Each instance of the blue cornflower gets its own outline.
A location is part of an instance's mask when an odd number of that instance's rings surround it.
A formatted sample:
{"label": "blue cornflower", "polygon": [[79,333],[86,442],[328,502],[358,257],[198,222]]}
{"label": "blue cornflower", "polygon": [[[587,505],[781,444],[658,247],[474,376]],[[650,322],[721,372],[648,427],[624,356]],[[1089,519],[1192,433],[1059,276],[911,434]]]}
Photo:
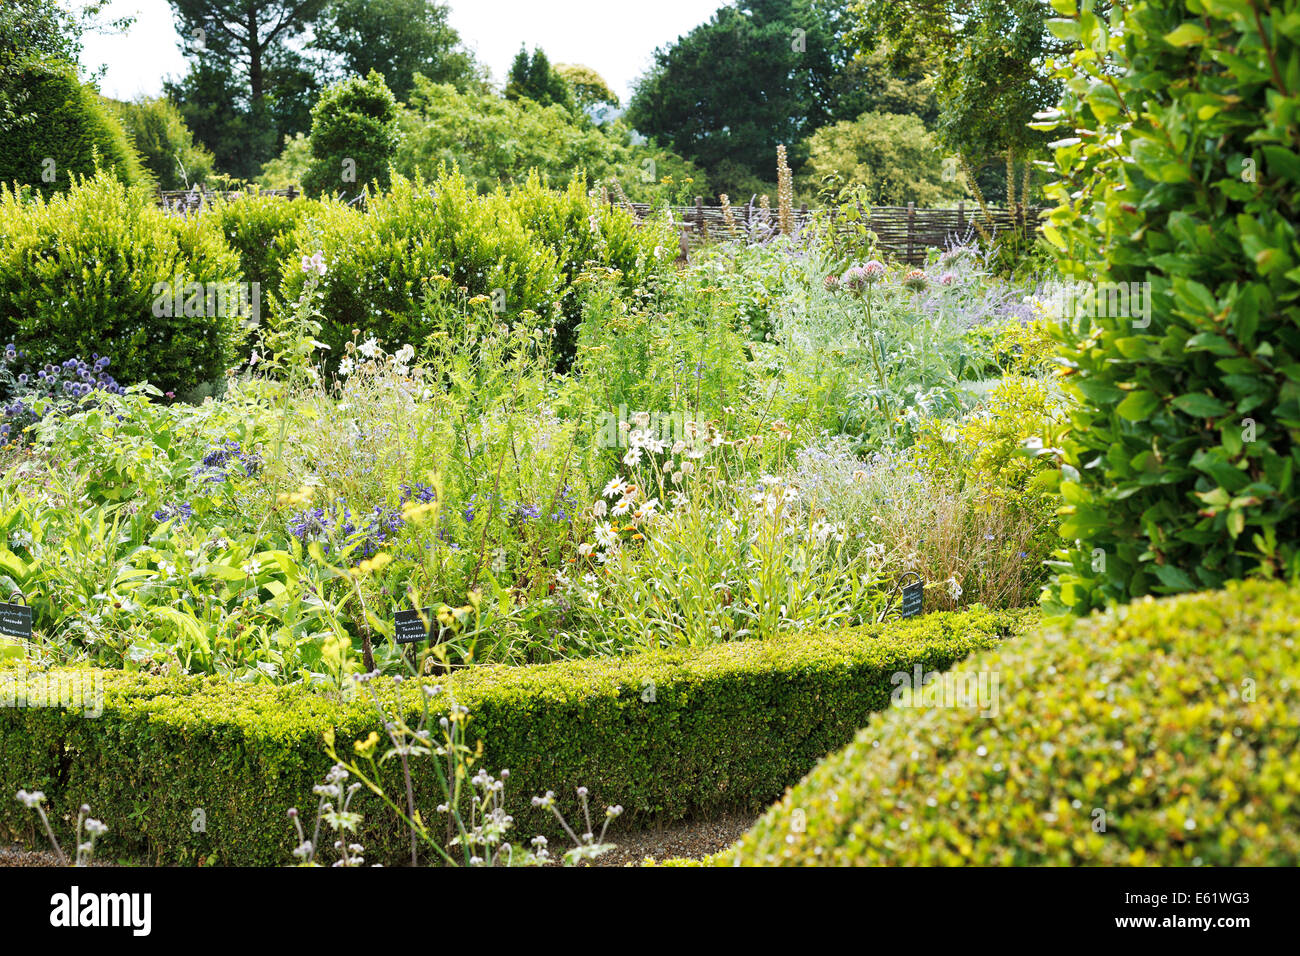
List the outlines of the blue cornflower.
{"label": "blue cornflower", "polygon": [[192,506],[187,502],[181,502],[161,507],[153,513],[154,520],[160,523],[174,520],[181,524],[186,523],[194,514]]}

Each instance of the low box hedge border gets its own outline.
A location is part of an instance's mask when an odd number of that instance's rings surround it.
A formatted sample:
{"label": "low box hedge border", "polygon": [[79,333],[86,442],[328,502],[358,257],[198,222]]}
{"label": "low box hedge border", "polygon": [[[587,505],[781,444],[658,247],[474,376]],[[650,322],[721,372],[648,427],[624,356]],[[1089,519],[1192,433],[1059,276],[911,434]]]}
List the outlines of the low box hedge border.
{"label": "low box hedge border", "polygon": [[[619,829],[765,806],[890,703],[898,672],[939,671],[1020,631],[1035,612],[973,609],[835,632],[526,667],[477,667],[437,680],[470,712],[469,733],[484,743],[479,765],[494,773],[508,767],[507,808],[517,818],[516,839],[555,834],[553,820],[530,806],[530,796],[550,789],[572,813],[575,787],[588,786],[593,806],[620,803],[626,812]],[[311,792],[331,766],[321,739],[332,728],[341,750],[378,727],[373,704],[330,698],[291,687],[237,685],[219,679],[62,668],[50,672],[61,677],[77,673],[103,682],[102,715],[92,718],[70,709],[0,707],[0,834],[37,847],[43,842],[34,814],[12,798],[19,788],[45,791],[53,817],[68,821],[83,802],[111,828],[101,854],[167,864],[273,865],[287,863],[294,842],[285,812],[293,805],[312,816],[318,799]],[[410,850],[400,823],[373,795],[362,792],[353,805],[367,816],[360,837],[370,862],[401,863]],[[422,814],[429,820],[439,793],[427,759],[413,763]],[[418,713],[416,684],[375,681],[387,698],[400,694],[408,714]],[[384,782],[389,794],[401,793],[396,778]]]}
{"label": "low box hedge border", "polygon": [[968,707],[893,708],[871,718],[849,746],[825,760],[767,812],[739,843],[708,861],[720,865],[1122,865],[1300,865],[1300,588],[1253,582],[1214,592],[1158,600],[1148,599],[1023,638],[970,659],[954,672],[985,671],[999,674],[1000,706],[989,718]]}

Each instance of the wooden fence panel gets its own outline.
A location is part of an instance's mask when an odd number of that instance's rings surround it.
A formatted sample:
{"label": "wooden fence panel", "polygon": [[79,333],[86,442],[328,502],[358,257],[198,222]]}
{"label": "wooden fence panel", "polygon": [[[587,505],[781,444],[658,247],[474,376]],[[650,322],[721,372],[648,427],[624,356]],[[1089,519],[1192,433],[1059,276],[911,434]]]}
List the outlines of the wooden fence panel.
{"label": "wooden fence panel", "polygon": [[[923,264],[930,249],[966,241],[979,222],[992,236],[1011,231],[1040,230],[1040,215],[1047,207],[1010,208],[991,206],[967,210],[965,201],[953,208],[919,209],[914,205],[861,207],[862,222],[876,235],[880,248],[889,256],[910,264]],[[680,257],[688,258],[691,250],[707,242],[728,241],[765,242],[778,234],[776,210],[755,206],[753,199],[742,207],[732,207],[729,221],[722,206],[705,205],[702,197],[695,197],[694,205],[669,207],[668,211],[679,233]],[[218,196],[230,199],[253,195],[243,191],[222,193],[197,189],[156,193],[156,202],[165,209],[186,214],[210,205]],[[610,204],[629,210],[638,222],[646,220],[654,210],[646,203],[621,203],[611,197]],[[804,230],[818,214],[804,204],[792,214],[796,232]],[[300,193],[292,188],[280,190],[262,190],[257,195],[275,195],[293,199]]]}
{"label": "wooden fence panel", "polygon": [[[968,210],[964,201],[949,209],[921,209],[910,203],[906,206],[875,206],[861,209],[863,223],[876,234],[879,245],[889,256],[911,264],[923,264],[930,248],[944,248],[954,242],[967,241],[979,222],[993,236],[1007,231],[1040,230],[1040,215],[1047,207],[1008,208],[991,206]],[[742,207],[731,207],[734,227],[729,225],[722,206],[706,206],[698,196],[694,205],[668,207],[679,232],[679,240],[684,254],[706,242],[742,239],[752,242],[766,241],[777,233],[776,211],[757,207],[751,202]],[[621,203],[611,200],[611,204],[628,209],[639,222],[653,214],[652,206],[644,203]],[[816,214],[805,204],[793,214],[796,230],[803,230]]]}

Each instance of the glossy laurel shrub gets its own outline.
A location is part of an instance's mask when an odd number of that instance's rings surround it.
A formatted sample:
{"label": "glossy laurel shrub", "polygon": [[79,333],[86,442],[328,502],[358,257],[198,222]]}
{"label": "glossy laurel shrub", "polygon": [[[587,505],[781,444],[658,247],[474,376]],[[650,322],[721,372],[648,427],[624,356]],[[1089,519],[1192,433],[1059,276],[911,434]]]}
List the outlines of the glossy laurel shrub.
{"label": "glossy laurel shrub", "polygon": [[[1105,307],[1083,304],[1068,339],[1070,386],[1083,402],[1060,449],[1065,509],[1061,534],[1075,546],[1062,553],[1048,603],[1081,612],[1110,600],[1220,586],[1230,578],[1294,576],[1300,569],[1300,443],[1300,155],[1297,151],[1298,0],[1261,4],[1239,0],[1144,0],[1123,13],[1122,29],[1063,0],[1053,2],[1067,17],[1052,24],[1057,33],[1083,46],[1065,70],[1068,92],[1058,115],[1047,117],[1045,125],[1066,124],[1054,159],[1062,179],[1049,189],[1058,206],[1044,233],[1059,249],[1064,274],[1101,294]],[[1117,306],[1112,291],[1148,282],[1143,308]]]}
{"label": "glossy laurel shrub", "polygon": [[195,308],[171,308],[159,309],[160,286],[186,294],[197,288],[230,291],[241,280],[238,258],[202,217],[183,218],[157,209],[148,190],[126,186],[104,171],[91,178],[77,179],[69,190],[47,199],[28,200],[0,186],[0,342],[13,343],[36,366],[61,362],[71,356],[113,355],[113,376],[124,385],[147,380],[161,391],[182,395],[222,377],[247,334],[236,308],[208,309],[207,293],[191,298]]}
{"label": "glossy laurel shrub", "polygon": [[915,707],[897,705],[872,719],[848,747],[824,761],[765,815],[735,848],[714,862],[750,865],[1294,865],[1300,853],[1295,782],[1300,770],[1300,592],[1278,583],[1251,582],[1218,592],[1139,602],[1105,616],[1072,622],[1067,630],[1031,635],[970,659],[954,673],[997,675],[993,714],[938,698]]}

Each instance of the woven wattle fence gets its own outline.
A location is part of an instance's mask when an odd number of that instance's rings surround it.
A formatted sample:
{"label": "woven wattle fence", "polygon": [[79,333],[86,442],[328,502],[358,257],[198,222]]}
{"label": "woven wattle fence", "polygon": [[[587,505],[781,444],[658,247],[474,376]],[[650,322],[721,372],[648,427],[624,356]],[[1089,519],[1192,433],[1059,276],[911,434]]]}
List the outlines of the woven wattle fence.
{"label": "woven wattle fence", "polygon": [[[920,209],[914,205],[860,207],[861,223],[876,234],[880,246],[892,257],[911,264],[924,264],[929,248],[943,248],[970,239],[977,219],[991,235],[1013,232],[1039,231],[1040,213],[1048,207],[1011,208],[988,206],[988,218],[979,206],[962,202],[952,208]],[[674,221],[678,226],[682,254],[688,257],[690,250],[708,242],[739,240],[762,243],[778,234],[778,210],[759,206],[752,202],[742,206],[731,205],[729,222],[724,207],[704,205],[702,197],[697,197],[695,205],[670,207]],[[611,199],[611,204],[630,210],[639,221],[653,214],[649,204],[621,202]],[[795,232],[803,230],[813,219],[814,214],[805,203],[793,215]]]}
{"label": "woven wattle fence", "polygon": [[270,196],[279,196],[292,199],[300,195],[299,191],[291,187],[286,189],[261,190],[255,193],[248,191],[215,191],[196,187],[189,190],[163,191],[155,191],[155,202],[163,209],[184,214],[197,211],[211,204],[219,198],[227,200],[246,198],[251,195]]}
{"label": "woven wattle fence", "polygon": [[[977,219],[991,235],[1040,230],[1040,215],[1047,207],[987,207],[987,215],[978,205],[962,202],[951,208],[918,208],[914,205],[860,207],[860,223],[875,233],[881,248],[891,257],[910,264],[924,264],[929,248],[942,248],[971,239]],[[777,210],[750,203],[730,206],[730,221],[723,206],[705,205],[699,196],[694,205],[669,207],[678,229],[681,257],[689,257],[690,250],[708,242],[729,241],[765,242],[779,233]],[[157,191],[155,199],[162,208],[183,214],[197,211],[220,198],[231,200],[255,195],[294,198],[301,194],[294,188],[270,190],[222,192],[196,188],[187,191]],[[618,201],[611,196],[609,204],[629,210],[639,222],[654,214],[651,204]],[[795,233],[802,231],[815,218],[806,203],[792,213]],[[847,230],[858,225],[846,223],[841,227]]]}

